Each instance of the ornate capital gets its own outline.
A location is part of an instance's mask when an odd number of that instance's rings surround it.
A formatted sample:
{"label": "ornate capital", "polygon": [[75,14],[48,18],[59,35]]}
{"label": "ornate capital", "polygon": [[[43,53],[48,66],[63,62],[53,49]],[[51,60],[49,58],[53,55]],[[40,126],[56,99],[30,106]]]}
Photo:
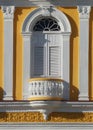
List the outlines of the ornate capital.
{"label": "ornate capital", "polygon": [[3,6],[1,7],[4,15],[5,20],[6,19],[13,19],[14,15],[15,7],[13,6]]}
{"label": "ornate capital", "polygon": [[51,16],[51,14],[53,10],[52,8],[54,7],[50,6],[43,6],[42,9],[42,15],[45,16]]}
{"label": "ornate capital", "polygon": [[91,9],[91,7],[89,6],[78,6],[78,9],[80,18],[86,18],[84,19],[89,18],[90,13]]}

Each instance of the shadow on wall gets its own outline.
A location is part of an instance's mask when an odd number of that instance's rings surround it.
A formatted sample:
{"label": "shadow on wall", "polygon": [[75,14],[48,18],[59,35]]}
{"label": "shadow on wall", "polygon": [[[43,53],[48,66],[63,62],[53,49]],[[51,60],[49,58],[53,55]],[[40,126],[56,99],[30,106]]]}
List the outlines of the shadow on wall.
{"label": "shadow on wall", "polygon": [[70,87],[69,83],[68,83],[64,81],[63,84],[64,87],[63,92],[63,96],[64,100],[69,100],[69,97],[71,93],[71,97],[75,102],[75,100],[79,100],[78,99],[79,90],[74,86],[73,85]]}
{"label": "shadow on wall", "polygon": [[48,120],[48,121],[52,121],[53,119],[54,122],[58,120],[60,121],[58,122],[76,122],[83,121],[85,116],[81,111],[81,113],[77,113],[73,112],[74,113],[70,112],[54,112],[50,114]]}
{"label": "shadow on wall", "polygon": [[[79,33],[78,28],[73,18],[68,15],[64,13],[68,18],[71,24],[72,34],[71,33],[70,44],[70,99],[73,101],[77,101],[78,99],[79,92],[78,87],[78,86],[73,85],[73,83],[75,79],[76,78],[76,82],[78,82],[78,65],[77,66],[78,62],[78,57],[75,57],[74,54],[74,49],[75,45],[73,44],[77,44],[79,43],[75,43],[74,40],[75,38],[79,36]],[[77,75],[77,77],[74,78],[74,75]],[[77,62],[74,62],[74,58],[75,60]]]}
{"label": "shadow on wall", "polygon": [[7,122],[8,117],[8,113],[4,112],[0,112],[0,122]]}
{"label": "shadow on wall", "polygon": [[93,8],[92,6],[91,10],[89,24],[89,94],[90,98],[89,96],[90,100],[93,100],[93,81],[92,83],[93,77],[93,72],[92,74],[93,70],[92,67],[93,69]]}
{"label": "shadow on wall", "polygon": [[3,94],[5,93],[3,89],[2,88],[1,86],[0,89],[0,100],[4,99],[3,98]]}
{"label": "shadow on wall", "polygon": [[4,100],[3,99],[3,96],[7,94],[6,93],[0,86],[0,101]]}
{"label": "shadow on wall", "polygon": [[[6,112],[0,112],[0,122],[6,121],[6,120],[8,116]],[[0,100],[1,102],[3,98],[3,94],[6,94],[4,90],[0,87]]]}
{"label": "shadow on wall", "polygon": [[[26,16],[25,15],[28,15],[28,12],[29,14],[31,9],[32,12],[32,8],[30,7],[23,7],[25,8],[19,7],[21,8],[17,7],[16,8],[15,12],[14,16],[15,14],[14,21],[14,38],[13,53],[13,85],[14,89],[13,90],[14,100],[16,100],[21,99],[22,101],[22,90],[21,92],[22,88],[22,82],[21,82],[23,77],[22,76],[23,72],[22,74],[23,70],[23,64],[22,66],[23,60],[22,62],[23,58],[22,60],[23,56],[23,38],[21,32],[22,34],[22,25]],[[30,10],[28,11],[27,14],[24,13],[24,9],[25,10]],[[18,93],[17,91],[18,89]],[[21,94],[18,94],[19,93]]]}

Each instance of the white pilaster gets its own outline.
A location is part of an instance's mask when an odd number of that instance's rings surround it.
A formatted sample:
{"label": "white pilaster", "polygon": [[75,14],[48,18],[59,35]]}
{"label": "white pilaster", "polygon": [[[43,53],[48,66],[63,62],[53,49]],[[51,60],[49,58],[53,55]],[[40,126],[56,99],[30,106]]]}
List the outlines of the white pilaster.
{"label": "white pilaster", "polygon": [[63,92],[63,98],[69,100],[70,90],[69,91],[70,85],[69,87],[70,83],[70,76],[69,78],[70,74],[69,76],[70,71],[69,73],[70,67],[70,34],[72,33],[64,33],[63,36],[63,77],[62,77],[64,81],[63,84],[64,87]]}
{"label": "white pilaster", "polygon": [[79,91],[79,100],[89,100],[88,87],[89,87],[88,82],[88,64],[89,64],[88,60],[89,54],[88,56],[89,52],[89,18],[91,7],[89,6],[79,6],[78,8],[80,20],[80,56],[79,60],[80,58],[79,65],[79,88],[80,86]]}
{"label": "white pilaster", "polygon": [[23,58],[24,56],[23,67],[23,74],[24,72],[23,77],[23,99],[27,99],[28,97],[28,89],[29,91],[28,86],[29,88],[28,83],[28,79],[30,79],[31,73],[30,68],[31,70],[31,58],[30,60],[31,50],[30,52],[31,48],[31,41],[30,43],[31,39],[31,34],[23,34],[24,42],[24,54]]}
{"label": "white pilaster", "polygon": [[4,91],[3,100],[13,100],[13,26],[14,10],[15,10],[14,6],[2,6],[2,9],[4,17]]}

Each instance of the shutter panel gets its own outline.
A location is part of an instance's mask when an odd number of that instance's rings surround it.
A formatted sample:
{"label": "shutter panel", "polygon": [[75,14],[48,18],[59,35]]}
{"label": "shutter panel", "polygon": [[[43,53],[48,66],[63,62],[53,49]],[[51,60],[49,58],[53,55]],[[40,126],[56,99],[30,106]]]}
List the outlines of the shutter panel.
{"label": "shutter panel", "polygon": [[44,60],[43,62],[44,49],[43,47],[35,47],[34,50],[34,76],[39,76],[43,75],[43,70],[44,64],[43,66],[44,62],[43,64]]}
{"label": "shutter panel", "polygon": [[53,47],[49,47],[49,75],[51,76],[55,76],[53,77],[58,76],[59,76],[60,62],[60,48],[57,46],[51,46]]}

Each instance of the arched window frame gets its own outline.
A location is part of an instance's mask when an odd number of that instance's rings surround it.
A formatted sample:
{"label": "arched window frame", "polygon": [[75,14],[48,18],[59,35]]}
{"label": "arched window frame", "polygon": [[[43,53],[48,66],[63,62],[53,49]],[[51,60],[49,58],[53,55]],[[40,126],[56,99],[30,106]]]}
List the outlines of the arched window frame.
{"label": "arched window frame", "polygon": [[26,18],[23,24],[22,33],[24,41],[23,44],[24,42],[23,64],[23,99],[27,99],[28,95],[28,91],[30,91],[26,88],[28,88],[28,80],[30,77],[31,66],[30,59],[31,54],[30,56],[31,46],[30,47],[31,42],[31,38],[34,24],[38,21],[38,19],[42,18],[43,17],[52,17],[58,20],[59,23],[58,23],[61,28],[61,32],[63,39],[63,65],[61,69],[61,70],[63,73],[62,79],[64,80],[63,84],[65,87],[63,96],[65,100],[66,99],[69,100],[69,77],[70,69],[69,71],[70,63],[70,57],[69,53],[70,49],[70,43],[71,27],[69,21],[65,15],[64,13],[53,7],[51,8],[52,7],[48,7],[44,8],[40,8],[36,9],[29,14]]}
{"label": "arched window frame", "polygon": [[[56,20],[50,17],[45,17],[41,19],[36,22],[33,28],[33,30],[34,32],[39,31],[60,31],[61,30],[59,25],[58,24]],[[54,27],[55,26],[57,27]]]}

